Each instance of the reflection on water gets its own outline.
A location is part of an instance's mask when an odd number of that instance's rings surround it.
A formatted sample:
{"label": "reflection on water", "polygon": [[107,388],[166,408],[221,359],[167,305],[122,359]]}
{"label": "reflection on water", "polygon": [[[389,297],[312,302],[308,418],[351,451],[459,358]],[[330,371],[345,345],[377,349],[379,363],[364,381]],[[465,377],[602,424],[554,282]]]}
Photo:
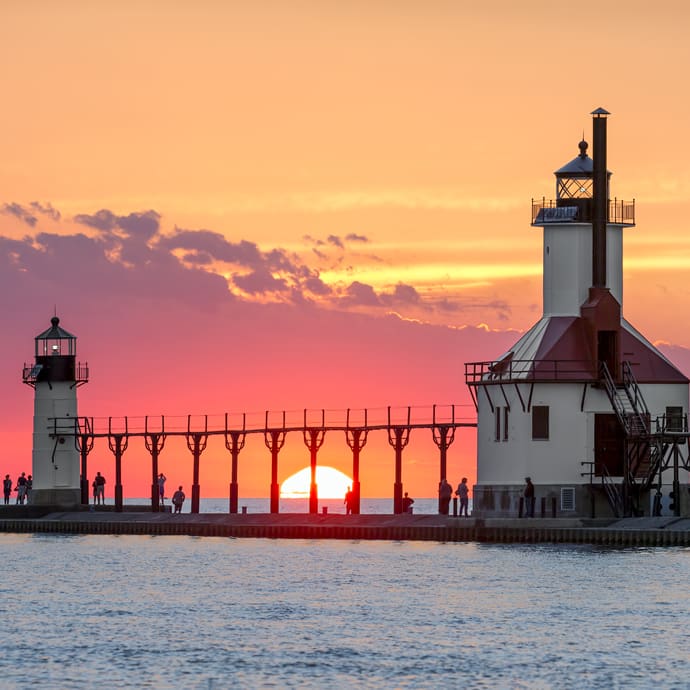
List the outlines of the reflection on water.
{"label": "reflection on water", "polygon": [[687,687],[689,634],[686,623],[690,549],[616,549],[580,546],[450,544],[421,542],[366,542],[125,536],[0,535],[6,570],[0,584],[3,606],[3,687],[112,688],[187,688],[284,687],[427,688],[450,687],[522,688],[583,687]]}

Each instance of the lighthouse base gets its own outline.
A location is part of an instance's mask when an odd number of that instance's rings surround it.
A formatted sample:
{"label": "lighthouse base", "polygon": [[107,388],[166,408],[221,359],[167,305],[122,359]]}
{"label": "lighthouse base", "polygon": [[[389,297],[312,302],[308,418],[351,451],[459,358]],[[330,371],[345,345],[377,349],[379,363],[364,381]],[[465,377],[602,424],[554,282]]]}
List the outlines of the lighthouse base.
{"label": "lighthouse base", "polygon": [[80,489],[64,488],[54,488],[52,489],[32,489],[30,496],[30,503],[34,505],[49,506],[53,506],[63,508],[75,508],[81,504],[81,493]]}

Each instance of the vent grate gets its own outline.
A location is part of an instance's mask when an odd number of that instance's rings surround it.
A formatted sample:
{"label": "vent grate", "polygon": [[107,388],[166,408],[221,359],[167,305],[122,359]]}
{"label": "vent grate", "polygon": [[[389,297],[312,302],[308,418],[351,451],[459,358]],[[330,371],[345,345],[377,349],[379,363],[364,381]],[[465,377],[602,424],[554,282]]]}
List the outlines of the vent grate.
{"label": "vent grate", "polygon": [[575,511],[575,489],[572,487],[561,487],[560,502],[560,510],[564,512],[570,512]]}

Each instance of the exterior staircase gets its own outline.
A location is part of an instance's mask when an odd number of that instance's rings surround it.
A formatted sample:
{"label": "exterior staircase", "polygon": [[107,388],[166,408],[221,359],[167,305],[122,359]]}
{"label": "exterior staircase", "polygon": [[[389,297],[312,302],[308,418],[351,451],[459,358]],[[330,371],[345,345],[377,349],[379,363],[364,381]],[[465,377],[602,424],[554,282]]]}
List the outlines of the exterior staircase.
{"label": "exterior staircase", "polygon": [[[633,513],[639,512],[640,493],[649,489],[658,471],[665,449],[657,444],[651,432],[650,414],[639,386],[628,361],[623,361],[622,366],[622,376],[619,382],[614,380],[605,362],[600,363],[600,377],[612,407],[626,435],[627,475],[624,480],[627,484],[627,492]],[[622,487],[616,486],[610,476],[602,478],[610,504],[616,515],[625,513],[624,500],[621,494]]]}

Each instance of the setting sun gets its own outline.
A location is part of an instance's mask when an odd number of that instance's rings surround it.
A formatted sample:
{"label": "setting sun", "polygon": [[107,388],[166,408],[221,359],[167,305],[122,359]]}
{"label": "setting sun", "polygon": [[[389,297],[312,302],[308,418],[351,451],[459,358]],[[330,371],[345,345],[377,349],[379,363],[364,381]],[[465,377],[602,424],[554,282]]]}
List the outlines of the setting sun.
{"label": "setting sun", "polygon": [[[334,468],[326,466],[317,466],[316,473],[316,482],[318,486],[318,494],[320,498],[342,498],[352,485],[352,479],[342,472]],[[309,497],[311,478],[311,472],[310,467],[306,467],[287,478],[281,485],[281,498],[302,498]]]}

